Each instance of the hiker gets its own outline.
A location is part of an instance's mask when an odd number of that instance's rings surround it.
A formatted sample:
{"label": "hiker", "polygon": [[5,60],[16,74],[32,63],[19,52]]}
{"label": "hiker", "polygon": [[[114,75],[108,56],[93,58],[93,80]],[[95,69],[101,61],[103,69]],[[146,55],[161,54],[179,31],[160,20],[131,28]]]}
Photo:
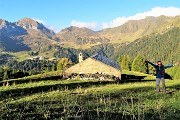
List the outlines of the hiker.
{"label": "hiker", "polygon": [[159,92],[160,92],[160,79],[162,82],[162,86],[164,94],[166,92],[165,79],[164,80],[165,69],[168,68],[178,65],[178,63],[174,64],[163,65],[161,61],[157,61],[157,64],[155,64],[151,62],[146,60],[145,62],[146,62],[152,65],[156,70],[156,91]]}

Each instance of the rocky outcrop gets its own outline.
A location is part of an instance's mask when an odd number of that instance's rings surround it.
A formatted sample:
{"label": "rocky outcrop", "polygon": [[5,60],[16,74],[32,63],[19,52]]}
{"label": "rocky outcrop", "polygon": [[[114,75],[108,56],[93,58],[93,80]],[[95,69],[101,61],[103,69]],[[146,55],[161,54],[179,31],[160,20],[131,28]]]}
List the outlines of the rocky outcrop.
{"label": "rocky outcrop", "polygon": [[20,20],[16,23],[19,27],[20,26],[28,31],[29,34],[34,35],[39,35],[46,36],[50,38],[54,36],[55,34],[53,31],[45,27],[43,24],[36,21],[32,19],[28,18],[24,18]]}
{"label": "rocky outcrop", "polygon": [[11,36],[9,37],[14,36],[18,36],[27,34],[27,31],[23,28],[19,26],[18,26],[14,23],[9,22],[5,20],[0,19],[0,35],[7,36]]}

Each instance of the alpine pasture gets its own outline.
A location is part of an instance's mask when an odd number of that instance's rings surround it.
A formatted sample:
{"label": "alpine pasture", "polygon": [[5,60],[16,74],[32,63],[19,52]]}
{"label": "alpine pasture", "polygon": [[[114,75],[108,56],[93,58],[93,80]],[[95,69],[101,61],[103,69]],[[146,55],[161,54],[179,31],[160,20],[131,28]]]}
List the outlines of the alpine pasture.
{"label": "alpine pasture", "polygon": [[177,79],[173,80],[166,80],[167,92],[166,94],[162,93],[163,92],[157,93],[155,90],[155,77],[153,76],[141,73],[129,71],[123,71],[123,74],[145,76],[145,77],[141,82],[135,81],[121,81],[117,83],[113,81],[89,80],[69,80],[61,78],[61,72],[50,72],[45,74],[41,74],[17,79],[13,79],[6,81],[1,81],[0,94],[0,119],[19,120],[17,119],[42,120],[89,120],[93,119],[102,120],[110,120],[108,119],[120,120],[170,120],[168,119],[179,120],[180,118],[180,105],[179,101],[180,97],[180,80]]}

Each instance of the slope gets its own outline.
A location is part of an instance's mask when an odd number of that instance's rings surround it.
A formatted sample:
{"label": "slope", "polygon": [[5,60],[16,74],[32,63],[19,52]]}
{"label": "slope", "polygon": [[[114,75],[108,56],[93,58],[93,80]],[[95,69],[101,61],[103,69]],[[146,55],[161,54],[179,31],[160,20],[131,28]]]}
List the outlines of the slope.
{"label": "slope", "polygon": [[[179,113],[180,105],[179,107],[180,92],[179,94],[180,80],[167,81],[167,88],[169,92],[168,94],[164,94],[155,92],[154,87],[154,81],[135,82],[131,83],[121,84],[114,84],[110,82],[106,81],[88,80],[65,80],[59,79],[54,80],[50,78],[48,79],[41,79],[40,81],[41,76],[35,76],[27,77],[23,79],[14,80],[13,85],[0,87],[1,96],[0,101],[0,112],[1,114],[0,119],[42,119],[44,120],[49,119],[53,120],[58,119],[103,119],[107,120],[112,118],[117,120],[122,119],[161,119],[163,118],[177,120],[180,118]],[[141,74],[140,72],[135,74]],[[133,72],[128,72],[133,74]],[[50,74],[48,74],[48,78]]]}
{"label": "slope", "polygon": [[179,56],[180,46],[180,29],[179,27],[175,27],[170,30],[162,34],[152,34],[148,36],[138,39],[131,43],[126,46],[122,47],[120,51],[120,54],[124,55],[128,55],[132,57],[133,58],[139,53],[143,55],[148,59],[152,60],[153,61],[161,60],[167,62],[171,62],[175,61],[180,60],[180,54]]}
{"label": "slope", "polygon": [[57,39],[58,37],[61,44],[62,45],[71,47],[76,48],[80,48],[85,47],[83,48],[88,48],[92,46],[101,44],[109,42],[109,40],[104,37],[101,37],[97,34],[98,33],[87,28],[80,28],[73,26],[66,28],[62,30],[57,34]]}
{"label": "slope", "polygon": [[149,35],[153,33],[160,33],[164,31],[170,27],[174,25],[175,25],[176,21],[180,19],[180,16],[172,17],[163,16],[155,17],[149,16],[144,19],[140,20],[131,20],[122,25],[118,27],[113,28],[105,29],[101,31],[99,31],[99,35],[107,38],[111,40],[110,42],[113,43],[123,43],[127,42],[128,43],[133,41],[144,36]]}

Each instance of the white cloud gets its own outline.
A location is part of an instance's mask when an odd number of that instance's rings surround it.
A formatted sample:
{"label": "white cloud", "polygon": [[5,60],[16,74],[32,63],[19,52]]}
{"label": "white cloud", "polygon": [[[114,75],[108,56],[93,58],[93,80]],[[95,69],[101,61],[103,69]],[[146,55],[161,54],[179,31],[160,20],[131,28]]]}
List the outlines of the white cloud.
{"label": "white cloud", "polygon": [[116,27],[121,25],[130,20],[138,20],[143,19],[148,16],[152,16],[157,17],[162,15],[169,16],[175,16],[180,15],[180,8],[170,7],[165,8],[159,7],[155,7],[157,8],[153,8],[149,11],[144,12],[142,13],[138,13],[132,16],[124,17],[120,17],[116,18],[110,22],[108,23],[106,22],[102,23],[102,27],[103,29],[108,28]]}
{"label": "white cloud", "polygon": [[71,22],[71,26],[73,26],[80,27],[80,28],[84,27],[95,30],[96,29],[98,25],[97,22],[83,22],[74,20]]}
{"label": "white cloud", "polygon": [[46,21],[40,19],[32,18],[34,20],[38,22],[43,24],[47,24]]}
{"label": "white cloud", "polygon": [[43,24],[43,25],[49,29],[53,30],[56,34],[57,33],[60,31],[60,26],[59,28],[48,24],[46,21],[40,19],[32,18],[34,20],[38,22]]}

